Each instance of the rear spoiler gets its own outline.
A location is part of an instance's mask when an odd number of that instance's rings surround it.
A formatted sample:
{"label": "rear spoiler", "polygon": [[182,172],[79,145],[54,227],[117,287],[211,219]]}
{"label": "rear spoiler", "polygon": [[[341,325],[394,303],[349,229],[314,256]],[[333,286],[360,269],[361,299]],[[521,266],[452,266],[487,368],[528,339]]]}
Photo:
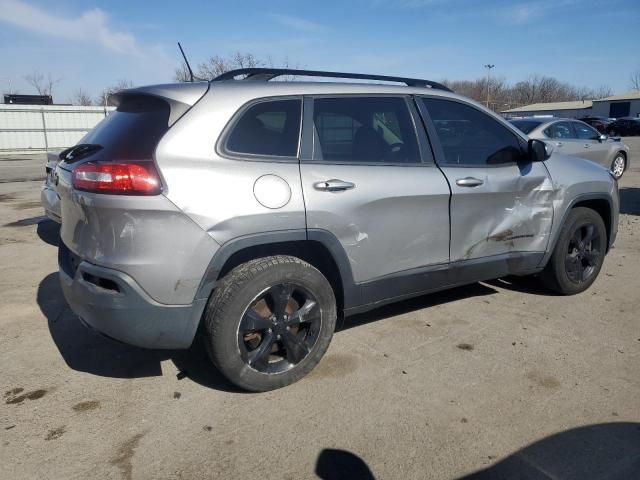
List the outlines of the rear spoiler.
{"label": "rear spoiler", "polygon": [[126,99],[138,96],[152,96],[166,101],[170,107],[170,113],[168,126],[170,127],[206,94],[209,88],[209,82],[195,82],[193,83],[165,84],[121,90],[109,96],[109,101],[117,107]]}

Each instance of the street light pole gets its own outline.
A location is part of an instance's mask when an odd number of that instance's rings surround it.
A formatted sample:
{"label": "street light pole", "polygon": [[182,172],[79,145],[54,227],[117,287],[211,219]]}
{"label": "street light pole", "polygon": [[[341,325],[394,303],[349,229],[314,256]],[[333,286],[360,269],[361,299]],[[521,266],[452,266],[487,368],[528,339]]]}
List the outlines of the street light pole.
{"label": "street light pole", "polygon": [[485,64],[484,66],[487,70],[487,96],[486,105],[488,109],[489,107],[490,93],[490,83],[489,85],[490,77],[490,70],[496,66],[493,64]]}

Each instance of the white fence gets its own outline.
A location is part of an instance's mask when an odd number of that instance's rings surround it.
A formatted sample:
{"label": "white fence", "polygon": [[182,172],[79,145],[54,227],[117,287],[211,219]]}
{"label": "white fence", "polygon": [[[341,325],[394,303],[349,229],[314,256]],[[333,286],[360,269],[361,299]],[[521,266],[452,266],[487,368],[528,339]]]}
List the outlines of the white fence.
{"label": "white fence", "polygon": [[46,105],[30,105],[0,104],[0,154],[8,154],[42,152],[50,150],[58,150],[74,145],[91,129],[114,109],[114,107],[80,106]]}

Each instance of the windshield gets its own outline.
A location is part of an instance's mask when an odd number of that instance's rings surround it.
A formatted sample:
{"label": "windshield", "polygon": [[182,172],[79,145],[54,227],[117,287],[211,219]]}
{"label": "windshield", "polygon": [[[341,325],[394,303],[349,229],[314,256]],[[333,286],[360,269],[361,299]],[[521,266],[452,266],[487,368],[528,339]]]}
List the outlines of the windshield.
{"label": "windshield", "polygon": [[541,125],[542,122],[533,120],[511,120],[510,123],[512,124],[525,134],[528,134],[536,128]]}

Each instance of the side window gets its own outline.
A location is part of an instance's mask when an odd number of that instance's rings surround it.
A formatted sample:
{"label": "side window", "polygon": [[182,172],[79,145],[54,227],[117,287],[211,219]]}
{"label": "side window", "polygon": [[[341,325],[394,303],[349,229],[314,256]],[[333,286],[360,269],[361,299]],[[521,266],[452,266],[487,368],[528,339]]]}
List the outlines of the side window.
{"label": "side window", "polygon": [[543,131],[549,138],[556,139],[569,139],[576,138],[576,136],[571,124],[572,123],[566,122],[556,122]]}
{"label": "side window", "polygon": [[524,151],[517,136],[499,122],[477,109],[461,103],[448,100],[428,98],[421,98],[422,101],[435,125],[440,142],[444,152],[446,165],[453,165],[477,166],[514,163],[522,159]]}
{"label": "side window", "polygon": [[400,97],[345,97],[343,98],[319,98],[314,100],[314,124],[315,132],[314,159],[339,162],[375,163],[421,163],[415,130],[405,99]]}
{"label": "side window", "polygon": [[276,100],[259,102],[247,109],[233,126],[225,146],[226,150],[233,153],[266,156],[293,157],[297,156],[300,132],[301,112],[301,99],[289,99],[287,100]]}
{"label": "side window", "polygon": [[572,122],[575,131],[578,139],[590,140],[594,140],[598,139],[600,134],[595,130],[588,125],[576,122]]}

